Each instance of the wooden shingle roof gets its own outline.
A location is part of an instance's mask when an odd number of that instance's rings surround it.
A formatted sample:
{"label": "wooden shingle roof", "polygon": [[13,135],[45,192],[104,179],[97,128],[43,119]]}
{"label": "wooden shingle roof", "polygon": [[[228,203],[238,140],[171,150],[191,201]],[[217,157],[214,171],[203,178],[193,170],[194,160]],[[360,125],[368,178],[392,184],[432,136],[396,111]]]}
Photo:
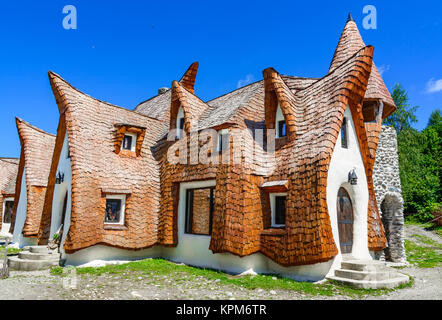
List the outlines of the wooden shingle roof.
{"label": "wooden shingle roof", "polygon": [[13,158],[0,158],[0,193],[8,195],[12,195],[15,194],[15,188],[17,173],[18,171],[19,159]]}
{"label": "wooden shingle roof", "polygon": [[[365,44],[361,36],[356,24],[353,19],[349,19],[346,24],[342,33],[331,63],[329,70],[331,72],[341,65],[345,61],[347,60],[358,51],[365,46]],[[396,106],[375,64],[373,66],[369,82],[365,96],[365,100],[382,100],[385,105],[384,107],[383,118],[385,118],[396,110]]]}
{"label": "wooden shingle roof", "polygon": [[[20,160],[19,171],[17,178],[18,193],[14,205],[14,211],[11,226],[13,232],[17,205],[19,200],[20,189],[26,188],[27,200],[25,225],[22,232],[25,237],[33,237],[37,235],[40,224],[46,190],[55,142],[55,136],[40,129],[19,118],[16,118],[16,123],[20,139],[22,151]],[[25,186],[21,185],[22,177],[23,173],[25,173],[26,182]]]}
{"label": "wooden shingle roof", "polygon": [[[156,241],[156,230],[160,180],[158,164],[153,157],[151,149],[163,131],[164,123],[133,111],[95,99],[79,91],[55,73],[49,72],[49,78],[59,109],[63,111],[60,122],[57,142],[62,144],[67,131],[71,157],[72,177],[72,195],[71,224],[65,246],[65,251],[70,252],[99,243],[125,248],[140,249],[152,246]],[[99,204],[104,206],[103,193],[111,190],[123,190],[128,196],[125,219],[127,228],[119,231],[103,229],[104,211]],[[144,138],[139,156],[115,152],[115,145],[119,132],[118,123],[144,130]],[[52,199],[46,198],[43,221],[39,238],[47,240],[47,233],[50,222]],[[49,186],[49,192],[53,192],[54,184],[52,180]],[[58,158],[60,154],[55,154],[54,159]]]}

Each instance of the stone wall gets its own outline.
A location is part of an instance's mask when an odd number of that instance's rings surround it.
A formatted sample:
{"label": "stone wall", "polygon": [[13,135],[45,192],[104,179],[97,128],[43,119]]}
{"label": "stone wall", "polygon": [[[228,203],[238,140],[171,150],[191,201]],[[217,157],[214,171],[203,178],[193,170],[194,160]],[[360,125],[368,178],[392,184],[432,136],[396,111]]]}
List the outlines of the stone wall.
{"label": "stone wall", "polygon": [[375,160],[373,177],[377,204],[385,230],[388,243],[388,247],[384,251],[385,259],[394,262],[405,262],[406,260],[404,245],[404,227],[403,202],[399,171],[399,166],[397,142],[397,136],[394,127],[382,126],[380,137]]}

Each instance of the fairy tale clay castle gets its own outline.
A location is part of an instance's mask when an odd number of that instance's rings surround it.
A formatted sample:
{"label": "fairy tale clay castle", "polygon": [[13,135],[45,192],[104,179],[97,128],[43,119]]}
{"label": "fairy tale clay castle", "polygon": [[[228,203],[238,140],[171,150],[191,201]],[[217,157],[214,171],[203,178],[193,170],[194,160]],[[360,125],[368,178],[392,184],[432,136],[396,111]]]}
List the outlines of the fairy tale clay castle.
{"label": "fairy tale clay castle", "polygon": [[[343,261],[369,261],[379,258],[385,248],[392,248],[382,259],[403,261],[400,220],[400,189],[387,186],[376,194],[383,177],[372,172],[378,164],[376,154],[382,129],[382,120],[394,112],[396,107],[373,61],[374,48],[365,45],[351,16],[345,26],[328,71],[323,78],[302,78],[281,74],[273,68],[263,70],[263,79],[209,101],[204,101],[197,97],[198,63],[193,63],[179,81],[173,81],[171,88],[162,88],[156,96],[129,110],[93,98],[75,88],[54,72],[48,74],[60,116],[56,137],[48,134],[19,119],[17,124],[23,151],[19,161],[10,231],[19,245],[45,245],[57,238],[64,263],[77,265],[96,259],[133,259],[147,257],[160,257],[193,265],[240,273],[246,271],[283,274],[296,279],[317,280],[333,274]],[[399,197],[395,218],[382,219],[380,213],[389,211],[392,196]]]}

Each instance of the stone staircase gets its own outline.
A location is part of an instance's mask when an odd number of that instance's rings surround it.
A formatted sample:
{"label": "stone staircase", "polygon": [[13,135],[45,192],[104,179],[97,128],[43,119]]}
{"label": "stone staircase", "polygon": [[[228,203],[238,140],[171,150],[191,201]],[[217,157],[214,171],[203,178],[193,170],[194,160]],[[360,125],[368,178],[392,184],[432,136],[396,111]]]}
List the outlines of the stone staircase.
{"label": "stone staircase", "polygon": [[349,285],[353,287],[367,289],[378,289],[385,288],[390,289],[409,282],[409,276],[399,273],[391,267],[388,267],[386,263],[381,261],[372,261],[350,260],[348,261],[342,261],[340,269],[336,269],[333,276],[328,276],[327,279],[336,281],[339,283]]}
{"label": "stone staircase", "polygon": [[22,252],[19,253],[18,256],[9,257],[8,262],[9,268],[13,270],[26,271],[32,271],[39,270],[48,269],[52,266],[58,266],[60,259],[60,253],[58,253],[58,250],[50,250],[45,246],[31,246],[29,247],[25,247]]}

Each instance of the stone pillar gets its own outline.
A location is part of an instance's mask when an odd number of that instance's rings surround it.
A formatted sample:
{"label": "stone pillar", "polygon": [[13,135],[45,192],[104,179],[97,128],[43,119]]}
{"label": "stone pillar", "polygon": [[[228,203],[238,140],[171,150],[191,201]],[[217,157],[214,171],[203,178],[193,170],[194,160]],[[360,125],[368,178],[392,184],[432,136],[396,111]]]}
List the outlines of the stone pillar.
{"label": "stone pillar", "polygon": [[401,190],[396,130],[392,127],[382,126],[379,142],[376,153],[373,176],[375,195],[378,207],[385,230],[388,243],[388,248],[384,249],[385,260],[396,262],[406,262],[406,258],[404,246],[404,229],[403,200]]}

